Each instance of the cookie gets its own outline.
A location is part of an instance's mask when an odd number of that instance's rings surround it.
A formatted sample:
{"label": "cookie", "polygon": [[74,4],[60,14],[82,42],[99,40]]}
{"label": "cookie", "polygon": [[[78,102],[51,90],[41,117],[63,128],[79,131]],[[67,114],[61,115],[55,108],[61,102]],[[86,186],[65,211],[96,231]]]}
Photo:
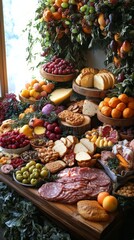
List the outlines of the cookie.
{"label": "cookie", "polygon": [[64,120],[69,124],[75,126],[77,126],[81,125],[84,121],[84,116],[82,114],[76,113],[72,113],[74,114],[69,116]]}

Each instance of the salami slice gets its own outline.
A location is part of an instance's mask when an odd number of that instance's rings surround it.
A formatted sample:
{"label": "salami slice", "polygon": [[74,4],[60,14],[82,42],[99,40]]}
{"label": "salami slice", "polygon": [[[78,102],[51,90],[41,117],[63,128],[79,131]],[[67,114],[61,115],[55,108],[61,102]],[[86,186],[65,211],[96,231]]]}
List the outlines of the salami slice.
{"label": "salami slice", "polygon": [[53,182],[48,182],[50,183],[46,183],[41,186],[38,190],[39,195],[44,198],[44,199],[53,201],[54,200],[59,196],[63,189],[63,185],[61,183]]}

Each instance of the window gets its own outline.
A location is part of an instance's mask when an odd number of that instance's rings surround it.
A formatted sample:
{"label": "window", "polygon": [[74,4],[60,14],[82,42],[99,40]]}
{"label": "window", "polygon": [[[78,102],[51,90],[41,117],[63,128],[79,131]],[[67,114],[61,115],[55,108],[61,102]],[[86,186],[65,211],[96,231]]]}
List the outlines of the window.
{"label": "window", "polygon": [[[4,40],[3,32],[5,31],[5,40],[6,56],[4,53],[4,43],[1,43],[0,48],[0,55],[2,54],[4,59],[3,64],[4,65],[8,64],[7,65],[7,74],[8,92],[10,93],[14,93],[17,95],[23,87],[24,87],[25,83],[30,81],[33,76],[34,78],[36,73],[31,70],[30,71],[30,67],[27,63],[26,59],[27,55],[26,50],[28,42],[27,37],[27,33],[23,32],[30,19],[34,17],[36,6],[38,0],[25,0],[21,1],[15,0],[0,0],[1,6],[1,12],[2,10],[2,3],[3,5],[3,15],[4,23],[4,31],[0,33],[1,34]],[[6,70],[5,66],[4,69],[1,63],[0,65],[3,70],[3,76],[5,74],[3,77],[4,85],[5,85],[4,92],[7,92],[6,78]],[[0,18],[2,18],[2,16],[0,13]]]}
{"label": "window", "polygon": [[7,81],[6,66],[6,61],[5,46],[4,35],[3,20],[2,4],[2,0],[0,0],[0,98],[4,96],[4,94],[8,91],[7,86]]}

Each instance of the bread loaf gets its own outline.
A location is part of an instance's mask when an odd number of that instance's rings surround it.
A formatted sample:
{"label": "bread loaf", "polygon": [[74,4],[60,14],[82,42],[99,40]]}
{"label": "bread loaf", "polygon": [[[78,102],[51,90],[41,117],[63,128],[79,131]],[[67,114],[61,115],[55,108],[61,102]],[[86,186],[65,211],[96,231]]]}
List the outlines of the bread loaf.
{"label": "bread loaf", "polygon": [[88,221],[93,221],[98,222],[107,221],[109,220],[109,216],[108,214],[98,202],[94,200],[82,200],[77,202],[77,210],[80,215],[85,219],[90,220]]}

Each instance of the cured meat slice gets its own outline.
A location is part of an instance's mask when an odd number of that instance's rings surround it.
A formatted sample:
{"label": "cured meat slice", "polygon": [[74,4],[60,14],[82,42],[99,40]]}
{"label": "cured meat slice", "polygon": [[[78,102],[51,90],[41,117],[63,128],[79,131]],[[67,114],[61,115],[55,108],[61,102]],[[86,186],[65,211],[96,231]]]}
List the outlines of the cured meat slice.
{"label": "cured meat slice", "polygon": [[95,199],[100,191],[110,191],[111,181],[110,179],[103,170],[95,168],[90,168],[86,167],[82,168],[78,167],[73,167],[75,168],[67,168],[61,171],[58,175],[58,179],[54,182],[47,183],[42,186],[38,191],[38,192],[44,199],[52,201],[57,201],[65,203],[71,203],[71,204],[75,203],[80,200],[89,199]]}
{"label": "cured meat slice", "polygon": [[50,183],[46,183],[41,186],[38,190],[39,195],[45,199],[48,200],[53,200],[57,198],[55,197],[58,197],[62,191],[63,189],[63,185],[61,183],[53,182],[48,182]]}

